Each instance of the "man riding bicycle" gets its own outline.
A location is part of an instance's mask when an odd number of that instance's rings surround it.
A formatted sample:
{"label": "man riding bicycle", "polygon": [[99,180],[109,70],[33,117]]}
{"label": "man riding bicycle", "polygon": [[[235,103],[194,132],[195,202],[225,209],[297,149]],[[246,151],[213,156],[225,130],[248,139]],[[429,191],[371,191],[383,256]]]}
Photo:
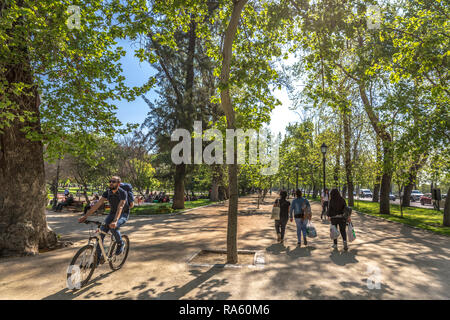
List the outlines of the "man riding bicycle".
{"label": "man riding bicycle", "polygon": [[[130,207],[127,200],[127,192],[120,187],[121,179],[117,176],[113,176],[109,182],[110,187],[105,191],[99,201],[94,206],[89,209],[85,215],[78,220],[81,224],[102,205],[107,200],[110,205],[110,212],[100,229],[106,233],[110,230],[115,238],[117,245],[116,254],[118,255],[122,253],[124,249],[124,244],[119,229],[128,220]],[[99,264],[102,257],[100,246],[98,243],[97,248],[97,255]],[[101,235],[103,241],[105,234]]]}

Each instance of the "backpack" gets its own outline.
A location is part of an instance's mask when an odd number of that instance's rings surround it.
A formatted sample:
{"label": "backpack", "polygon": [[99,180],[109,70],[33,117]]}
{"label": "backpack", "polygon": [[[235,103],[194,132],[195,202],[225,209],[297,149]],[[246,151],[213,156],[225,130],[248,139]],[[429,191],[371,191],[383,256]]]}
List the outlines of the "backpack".
{"label": "backpack", "polygon": [[346,206],[345,207],[343,211],[343,217],[346,219],[348,219],[352,213],[352,209],[350,207]]}
{"label": "backpack", "polygon": [[127,200],[129,207],[134,201],[134,195],[132,189],[132,185],[128,183],[121,183],[120,186],[123,190],[127,192]]}

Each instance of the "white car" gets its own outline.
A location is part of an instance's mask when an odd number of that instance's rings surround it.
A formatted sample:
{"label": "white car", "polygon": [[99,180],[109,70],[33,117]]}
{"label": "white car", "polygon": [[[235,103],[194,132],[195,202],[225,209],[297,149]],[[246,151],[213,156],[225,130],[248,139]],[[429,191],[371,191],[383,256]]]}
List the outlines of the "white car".
{"label": "white car", "polygon": [[423,196],[423,192],[422,194],[419,190],[412,190],[410,198],[412,202],[419,201],[422,196]]}
{"label": "white car", "polygon": [[360,198],[372,198],[372,196],[373,196],[371,191],[369,190],[371,189],[361,189],[360,192]]}

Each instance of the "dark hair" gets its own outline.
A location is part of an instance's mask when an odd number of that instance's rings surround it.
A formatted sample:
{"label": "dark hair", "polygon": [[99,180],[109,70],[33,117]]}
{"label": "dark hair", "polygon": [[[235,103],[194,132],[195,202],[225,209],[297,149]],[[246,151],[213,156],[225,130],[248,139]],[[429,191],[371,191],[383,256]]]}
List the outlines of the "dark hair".
{"label": "dark hair", "polygon": [[299,189],[297,189],[296,191],[296,195],[299,199],[302,195],[302,191]]}
{"label": "dark hair", "polygon": [[338,190],[339,189],[332,189],[330,193],[330,208],[332,205],[332,207],[337,209],[341,208],[345,205],[345,201],[340,194]]}
{"label": "dark hair", "polygon": [[287,192],[285,190],[281,190],[283,191],[280,191],[280,196],[282,200],[285,200],[287,196]]}

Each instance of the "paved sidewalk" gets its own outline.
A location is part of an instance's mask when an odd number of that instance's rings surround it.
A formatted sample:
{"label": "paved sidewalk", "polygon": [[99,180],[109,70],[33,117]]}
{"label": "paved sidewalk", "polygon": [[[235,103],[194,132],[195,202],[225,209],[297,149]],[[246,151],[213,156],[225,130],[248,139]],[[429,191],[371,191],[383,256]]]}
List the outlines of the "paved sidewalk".
{"label": "paved sidewalk", "polygon": [[[0,299],[238,299],[450,299],[450,238],[361,215],[354,216],[353,220],[357,235],[348,252],[343,252],[341,239],[337,251],[332,250],[328,223],[320,221],[320,206],[313,203],[313,220],[318,232],[318,237],[310,240],[308,246],[298,248],[294,223],[289,223],[284,246],[276,243],[273,222],[270,218],[271,204],[267,202],[256,210],[256,197],[240,198],[238,229],[239,249],[256,249],[265,251],[266,265],[262,270],[243,268],[238,269],[208,268],[189,268],[185,261],[195,252],[204,248],[225,248],[227,209],[226,204],[192,210],[182,215],[141,217],[133,217],[121,230],[130,237],[131,244],[129,257],[123,269],[112,273],[106,264],[96,270],[90,282],[86,287],[74,292],[66,288],[65,272],[73,255],[86,241],[89,229],[86,225],[76,223],[77,214],[67,213],[48,213],[50,226],[65,239],[73,241],[74,246],[45,253],[35,257],[8,258],[0,259]],[[380,273],[380,289],[368,289],[367,277],[373,277],[378,269]]]}

